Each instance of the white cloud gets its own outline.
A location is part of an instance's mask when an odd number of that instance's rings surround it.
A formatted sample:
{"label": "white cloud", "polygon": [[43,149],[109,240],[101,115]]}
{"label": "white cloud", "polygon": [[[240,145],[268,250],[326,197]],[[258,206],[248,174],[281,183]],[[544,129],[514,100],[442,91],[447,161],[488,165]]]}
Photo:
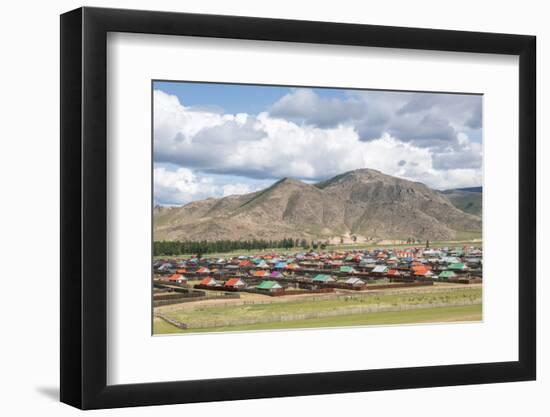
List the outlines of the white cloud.
{"label": "white cloud", "polygon": [[182,168],[170,169],[162,166],[154,168],[154,196],[155,204],[170,205],[180,205],[188,203],[192,201],[213,197],[221,197],[231,195],[239,195],[253,192],[265,187],[267,184],[263,183],[255,184],[249,184],[237,182],[227,183],[219,183],[212,177],[197,175],[187,168]]}
{"label": "white cloud", "polygon": [[[248,193],[255,190],[246,179],[270,181],[284,177],[291,177],[314,181],[320,180],[357,168],[374,168],[388,174],[423,182],[435,188],[481,185],[481,145],[470,141],[466,132],[458,132],[452,146],[439,147],[419,146],[417,140],[405,141],[388,131],[369,141],[362,140],[354,123],[339,123],[331,127],[320,127],[316,125],[293,122],[264,112],[257,115],[237,114],[221,114],[203,109],[197,110],[180,103],[176,97],[157,90],[154,94],[155,122],[155,163],[169,163],[183,168],[173,171],[158,171],[159,201],[166,201],[163,196],[182,202],[213,196]],[[221,184],[208,181],[208,176],[232,175],[231,183]],[[393,105],[401,108],[403,103],[394,100]],[[307,94],[299,100],[312,100],[311,96]],[[431,125],[422,127],[432,135]],[[330,102],[336,109],[343,102]],[[428,120],[419,109],[419,118]],[[155,191],[157,187],[157,169],[155,169]],[[246,180],[234,182],[235,176]],[[384,121],[383,113],[377,120]]]}
{"label": "white cloud", "polygon": [[154,186],[155,202],[165,204],[183,204],[191,201],[210,197],[217,192],[216,187],[209,178],[197,178],[190,169],[183,168],[179,168],[174,171],[169,170],[164,167],[156,167],[154,170]]}
{"label": "white cloud", "polygon": [[321,127],[334,127],[341,123],[349,120],[360,119],[366,114],[366,105],[364,101],[360,100],[356,97],[349,97],[345,100],[337,98],[323,98],[317,95],[313,90],[305,88],[301,88],[293,90],[284,96],[272,105],[269,111],[270,116],[301,122]]}

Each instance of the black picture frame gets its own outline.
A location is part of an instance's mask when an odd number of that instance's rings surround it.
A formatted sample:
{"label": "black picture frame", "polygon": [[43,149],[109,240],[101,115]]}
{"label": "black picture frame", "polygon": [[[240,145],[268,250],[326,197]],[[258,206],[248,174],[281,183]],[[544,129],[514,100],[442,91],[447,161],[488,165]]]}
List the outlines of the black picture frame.
{"label": "black picture frame", "polygon": [[[534,380],[536,376],[536,201],[536,38],[532,36],[289,20],[84,7],[64,14],[61,18],[61,285],[61,401],[82,409],[90,409],[292,396]],[[106,99],[107,94],[106,51],[108,32],[121,32],[327,44],[516,55],[519,59],[519,266],[519,361],[384,369],[247,377],[107,386],[107,286],[106,277],[107,251],[107,122]]]}

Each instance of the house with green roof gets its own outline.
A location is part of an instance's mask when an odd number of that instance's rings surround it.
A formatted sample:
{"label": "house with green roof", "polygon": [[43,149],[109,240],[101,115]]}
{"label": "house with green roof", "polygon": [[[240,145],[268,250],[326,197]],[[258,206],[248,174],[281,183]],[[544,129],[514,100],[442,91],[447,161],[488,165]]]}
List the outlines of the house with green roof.
{"label": "house with green roof", "polygon": [[449,270],[456,271],[463,271],[467,269],[467,267],[464,263],[460,262],[456,262],[458,263],[451,263],[448,267]]}
{"label": "house with green roof", "polygon": [[321,283],[333,282],[336,280],[329,275],[323,274],[319,274],[315,276],[312,281],[314,282]]}
{"label": "house with green roof", "polygon": [[275,281],[267,280],[269,281],[262,281],[256,288],[259,290],[267,291],[272,292],[280,290],[282,290],[282,286],[278,283]]}
{"label": "house with green roof", "polygon": [[356,272],[354,268],[351,266],[341,266],[339,270],[342,273],[354,273]]}
{"label": "house with green roof", "polygon": [[461,247],[456,247],[449,253],[454,256],[463,256],[464,251],[463,250]]}
{"label": "house with green roof", "polygon": [[455,272],[447,270],[448,271],[442,271],[438,276],[438,278],[447,280],[447,279],[451,278],[455,278],[457,276]]}

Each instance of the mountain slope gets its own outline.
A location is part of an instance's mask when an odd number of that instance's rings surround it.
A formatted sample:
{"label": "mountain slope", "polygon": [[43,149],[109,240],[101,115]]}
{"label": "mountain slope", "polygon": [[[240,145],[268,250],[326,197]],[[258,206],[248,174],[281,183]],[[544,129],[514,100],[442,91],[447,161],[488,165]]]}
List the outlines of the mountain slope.
{"label": "mountain slope", "polygon": [[442,191],[442,192],[450,201],[456,207],[464,212],[478,216],[482,216],[482,192],[481,187],[471,187],[473,188],[453,189]]}
{"label": "mountain slope", "polygon": [[370,169],[363,169],[349,172],[317,184],[309,184],[296,180],[286,178],[261,191],[244,195],[197,201],[181,207],[169,208],[154,208],[154,239],[162,240],[280,239],[284,237],[322,239],[354,235],[367,239],[405,239],[409,237],[420,239],[453,239],[458,231],[481,231],[481,218],[463,212],[455,207],[444,194],[430,189],[423,184],[389,176]]}

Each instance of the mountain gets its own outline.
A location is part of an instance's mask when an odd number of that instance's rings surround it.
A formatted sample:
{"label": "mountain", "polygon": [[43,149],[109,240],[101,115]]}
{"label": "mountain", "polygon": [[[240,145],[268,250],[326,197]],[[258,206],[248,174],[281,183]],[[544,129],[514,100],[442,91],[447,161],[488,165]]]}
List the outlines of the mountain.
{"label": "mountain", "polygon": [[[458,188],[453,190],[464,191],[479,193],[482,193],[483,189],[483,187],[481,186],[476,186],[478,187],[474,187]],[[452,190],[446,190],[449,191],[454,191]]]}
{"label": "mountain", "polygon": [[265,189],[254,193],[195,201],[181,207],[155,207],[154,212],[154,240],[165,240],[280,239],[286,237],[313,239],[337,239],[341,236],[357,236],[358,240],[387,239],[405,239],[409,238],[437,240],[456,238],[458,232],[481,232],[481,219],[456,208],[445,194],[431,189],[423,184],[393,177],[371,169],[362,169],[345,173],[316,184],[309,184],[294,179],[284,178]]}
{"label": "mountain", "polygon": [[482,216],[482,187],[472,187],[468,188],[462,188],[446,190],[441,192],[451,201],[451,203],[456,207],[464,212],[478,216]]}

